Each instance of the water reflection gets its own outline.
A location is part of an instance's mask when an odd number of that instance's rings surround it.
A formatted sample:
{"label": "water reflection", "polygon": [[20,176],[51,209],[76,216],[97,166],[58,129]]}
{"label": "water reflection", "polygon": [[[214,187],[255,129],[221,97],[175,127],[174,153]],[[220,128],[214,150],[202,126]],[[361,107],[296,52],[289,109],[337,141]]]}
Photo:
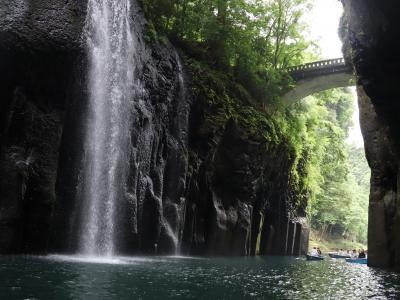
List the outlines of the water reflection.
{"label": "water reflection", "polygon": [[118,257],[108,261],[94,258],[53,256],[48,258],[16,257],[0,257],[0,299],[163,299],[174,298],[197,299],[352,299],[378,298],[383,299],[400,299],[400,284],[398,275],[370,268],[364,265],[353,265],[341,261],[329,260],[322,262],[307,262],[302,259],[276,257],[260,258],[195,258],[173,257],[135,258]]}

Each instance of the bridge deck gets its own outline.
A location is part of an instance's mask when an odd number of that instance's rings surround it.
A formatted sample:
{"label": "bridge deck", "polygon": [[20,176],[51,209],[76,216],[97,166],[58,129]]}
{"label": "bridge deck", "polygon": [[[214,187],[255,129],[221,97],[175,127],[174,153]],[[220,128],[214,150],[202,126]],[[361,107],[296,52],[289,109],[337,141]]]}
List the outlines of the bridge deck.
{"label": "bridge deck", "polygon": [[345,62],[344,58],[338,58],[336,59],[324,60],[297,66],[289,67],[287,70],[294,80],[298,81],[298,80],[331,74],[338,73],[352,73],[352,68]]}

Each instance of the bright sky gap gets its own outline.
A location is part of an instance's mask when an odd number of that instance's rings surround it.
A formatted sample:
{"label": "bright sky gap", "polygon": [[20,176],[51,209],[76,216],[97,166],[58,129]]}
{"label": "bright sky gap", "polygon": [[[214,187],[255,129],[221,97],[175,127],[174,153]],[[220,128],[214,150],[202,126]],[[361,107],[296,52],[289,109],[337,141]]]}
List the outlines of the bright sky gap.
{"label": "bright sky gap", "polygon": [[[305,21],[309,24],[310,30],[310,39],[314,40],[320,47],[322,59],[329,59],[341,57],[343,56],[342,51],[342,43],[339,37],[338,32],[340,19],[343,12],[343,7],[339,0],[314,0],[314,4],[313,8],[305,18]],[[363,138],[361,132],[359,121],[359,109],[356,101],[354,101],[355,109],[353,117],[353,126],[350,130],[349,136],[347,140],[348,143],[353,143],[360,147],[363,147]],[[354,86],[352,89],[355,99],[357,96]]]}

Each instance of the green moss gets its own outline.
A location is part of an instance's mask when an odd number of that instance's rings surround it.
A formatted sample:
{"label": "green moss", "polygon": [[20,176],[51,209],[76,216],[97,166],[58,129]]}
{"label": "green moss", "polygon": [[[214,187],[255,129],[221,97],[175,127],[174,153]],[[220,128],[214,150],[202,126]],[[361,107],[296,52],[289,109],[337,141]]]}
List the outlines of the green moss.
{"label": "green moss", "polygon": [[308,160],[307,149],[303,149],[304,141],[299,142],[300,137],[295,124],[290,123],[289,118],[283,113],[271,113],[265,110],[262,106],[258,106],[256,101],[240,83],[234,81],[231,76],[211,68],[210,66],[196,60],[187,58],[186,63],[191,71],[193,94],[196,100],[201,102],[203,107],[202,110],[204,117],[202,128],[212,133],[220,132],[222,133],[228,121],[233,120],[248,138],[258,141],[265,146],[266,155],[270,148],[279,145],[285,154],[290,165],[290,170],[288,176],[289,186],[296,196],[296,200],[295,207],[305,207],[310,195],[310,186],[306,178],[308,174],[307,166],[309,162]]}
{"label": "green moss", "polygon": [[283,141],[284,139],[278,125],[268,113],[261,108],[251,104],[256,102],[250,95],[243,86],[236,82],[234,82],[230,76],[210,68],[206,65],[190,58],[187,62],[190,67],[193,78],[193,93],[197,99],[202,99],[205,103],[206,120],[213,128],[223,128],[228,120],[234,120],[240,128],[244,128],[249,135],[259,139],[263,139],[266,142],[272,142],[277,144]]}

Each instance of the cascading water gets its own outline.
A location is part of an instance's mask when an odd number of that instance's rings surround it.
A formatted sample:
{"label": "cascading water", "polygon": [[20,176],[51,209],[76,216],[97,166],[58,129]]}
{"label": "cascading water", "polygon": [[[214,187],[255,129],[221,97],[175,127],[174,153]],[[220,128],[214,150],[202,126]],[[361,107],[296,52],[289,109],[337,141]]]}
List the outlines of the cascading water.
{"label": "cascading water", "polygon": [[82,216],[79,241],[79,252],[84,255],[105,256],[113,256],[116,251],[116,233],[118,229],[116,213],[119,201],[124,197],[126,186],[128,152],[130,140],[130,102],[133,96],[134,68],[134,61],[135,47],[130,24],[130,0],[89,0],[85,32],[89,59],[89,95],[88,118],[86,130],[82,188]]}

